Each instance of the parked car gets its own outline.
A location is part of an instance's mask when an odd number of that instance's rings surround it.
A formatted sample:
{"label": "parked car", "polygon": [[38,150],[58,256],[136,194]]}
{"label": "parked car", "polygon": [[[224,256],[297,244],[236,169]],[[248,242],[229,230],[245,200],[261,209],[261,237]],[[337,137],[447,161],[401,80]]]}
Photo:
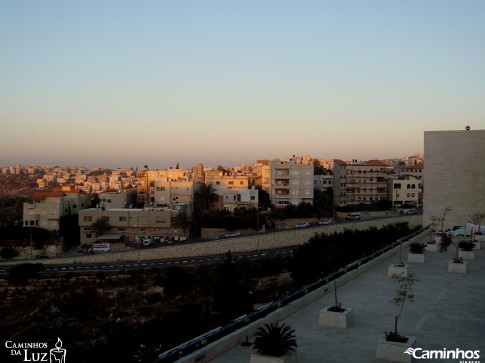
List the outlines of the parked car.
{"label": "parked car", "polygon": [[298,223],[296,226],[297,229],[303,228],[307,228],[311,226],[309,224],[305,222],[300,222],[302,223]]}
{"label": "parked car", "polygon": [[240,232],[231,232],[229,233],[224,235],[225,238],[228,238],[240,236]]}
{"label": "parked car", "polygon": [[415,209],[412,209],[408,210],[406,214],[409,215],[413,215],[417,214],[417,210]]}
{"label": "parked car", "polygon": [[328,225],[332,223],[333,222],[329,219],[324,219],[326,220],[319,221],[318,224],[321,225]]}
{"label": "parked car", "polygon": [[349,213],[345,218],[345,219],[350,220],[360,220],[361,218],[361,214],[357,212],[352,212],[354,213]]}

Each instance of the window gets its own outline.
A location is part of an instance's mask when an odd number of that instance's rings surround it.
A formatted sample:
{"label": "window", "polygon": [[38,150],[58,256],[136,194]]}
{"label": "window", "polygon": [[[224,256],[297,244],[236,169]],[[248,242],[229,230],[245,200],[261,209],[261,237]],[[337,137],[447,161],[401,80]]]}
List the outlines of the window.
{"label": "window", "polygon": [[216,185],[220,185],[220,181],[216,181]]}
{"label": "window", "polygon": [[394,183],[394,189],[401,189],[401,184],[399,183]]}
{"label": "window", "polygon": [[255,200],[255,196],[251,196],[251,200]]}
{"label": "window", "polygon": [[119,219],[119,221],[126,221],[127,219],[127,217],[125,216],[120,216]]}
{"label": "window", "polygon": [[165,187],[157,187],[157,189],[156,187],[157,191],[165,191]]}
{"label": "window", "polygon": [[410,189],[410,184],[407,184],[407,189]]}
{"label": "window", "polygon": [[234,184],[233,181],[229,181],[228,183],[229,185],[233,185]]}
{"label": "window", "polygon": [[92,216],[84,216],[83,220],[85,221],[83,222],[88,222],[92,221]]}
{"label": "window", "polygon": [[240,185],[243,185],[245,183],[242,181],[240,181]]}

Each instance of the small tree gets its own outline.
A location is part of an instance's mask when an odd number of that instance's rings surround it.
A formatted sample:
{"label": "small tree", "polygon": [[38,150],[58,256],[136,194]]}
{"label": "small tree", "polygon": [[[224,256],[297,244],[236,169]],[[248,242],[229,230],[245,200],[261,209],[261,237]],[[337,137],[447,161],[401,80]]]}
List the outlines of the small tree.
{"label": "small tree", "polygon": [[456,252],[455,258],[454,256],[453,261],[455,263],[463,263],[463,259],[458,257],[459,250],[457,245],[453,240],[451,236],[447,234],[443,234],[442,236],[442,240],[440,244],[440,253],[442,253],[448,251],[448,249],[452,244],[455,248]]}
{"label": "small tree", "polygon": [[0,257],[6,259],[11,259],[18,256],[18,251],[11,247],[5,247],[0,250]]}
{"label": "small tree", "polygon": [[390,341],[401,342],[407,342],[408,338],[399,334],[398,331],[398,322],[403,310],[403,308],[406,302],[414,302],[413,286],[415,282],[420,281],[416,279],[410,274],[406,277],[399,275],[395,275],[391,278],[397,280],[399,286],[396,292],[396,295],[390,302],[399,307],[399,313],[395,317],[394,327],[394,331],[385,332],[386,340]]}
{"label": "small tree", "polygon": [[91,227],[95,233],[98,237],[100,236],[111,229],[111,227],[107,220],[103,219],[104,218],[100,218],[96,220],[96,221],[92,223]]}
{"label": "small tree", "polygon": [[277,322],[276,324],[265,324],[264,327],[259,327],[255,335],[256,337],[253,348],[261,354],[266,355],[279,357],[285,354],[289,351],[294,351],[297,346],[297,342],[295,338],[294,331],[289,325],[282,324],[280,327]]}

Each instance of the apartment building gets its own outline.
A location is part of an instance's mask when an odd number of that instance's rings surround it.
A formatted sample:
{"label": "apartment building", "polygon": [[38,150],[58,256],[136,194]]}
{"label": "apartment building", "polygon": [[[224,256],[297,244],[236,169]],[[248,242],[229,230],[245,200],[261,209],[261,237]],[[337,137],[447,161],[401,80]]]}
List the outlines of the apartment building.
{"label": "apartment building", "polygon": [[334,183],[334,207],[342,207],[352,205],[357,205],[361,203],[368,204],[387,199],[387,194],[388,184],[387,179],[392,169],[389,165],[378,160],[371,160],[363,162],[354,161],[346,162],[335,158],[333,171]]}
{"label": "apartment building", "polygon": [[204,172],[204,168],[202,163],[197,164],[199,165],[193,167],[192,172],[192,177],[194,182],[204,182],[205,178]]}
{"label": "apartment building", "polygon": [[23,226],[43,228],[51,231],[55,231],[59,230],[60,222],[60,217],[71,214],[77,214],[83,209],[88,207],[89,203],[89,197],[76,189],[65,191],[43,192],[37,192],[32,195],[32,202],[23,203]]}
{"label": "apartment building", "polygon": [[121,192],[103,192],[98,194],[98,198],[100,199],[99,207],[107,209],[112,209],[127,208],[129,204],[129,193],[125,191]]}
{"label": "apartment building", "polygon": [[216,170],[205,172],[205,184],[212,184],[216,190],[229,190],[236,189],[234,190],[248,189],[249,185],[249,180],[248,176],[236,175],[233,174],[229,175],[225,175],[222,171]]}
{"label": "apartment building", "polygon": [[241,209],[258,208],[258,189],[242,189],[236,190],[232,189],[226,190],[220,189],[216,192],[220,197],[220,202],[223,206],[219,205],[220,208],[226,210],[233,212],[236,208]]}
{"label": "apartment building", "polygon": [[404,166],[399,167],[399,174],[404,175],[411,175],[419,179],[423,179],[424,164],[423,163],[419,163],[419,164]]}
{"label": "apartment building", "polygon": [[426,157],[426,167],[423,172],[425,181],[424,196],[423,225],[429,224],[433,217],[442,218],[445,209],[450,208],[445,217],[444,227],[449,228],[454,225],[465,225],[473,214],[485,211],[485,130],[466,130],[460,131],[424,131],[424,153]]}
{"label": "apartment building", "polygon": [[314,188],[314,168],[313,164],[299,164],[293,161],[285,161],[275,160],[270,162],[270,186],[269,193],[271,201],[276,207],[282,208],[290,204],[297,205],[302,202],[307,202],[313,204]]}
{"label": "apartment building", "polygon": [[[189,209],[186,205],[178,204],[165,208],[135,209],[114,209],[92,208],[82,210],[79,214],[79,221],[81,237],[81,245],[94,243],[98,241],[102,242],[117,243],[134,243],[142,238],[147,239],[154,244],[158,241],[175,240],[180,240],[180,237],[185,237],[188,232],[179,227],[174,226],[174,219],[177,214],[181,212],[187,213]],[[103,235],[97,236],[91,225],[98,219],[103,219],[112,227]]]}
{"label": "apartment building", "polygon": [[325,191],[329,188],[333,188],[333,175],[314,175],[314,189],[320,190],[321,191]]}
{"label": "apartment building", "polygon": [[173,181],[177,180],[181,181],[183,180],[188,181],[191,177],[190,173],[186,170],[180,169],[168,169],[166,170],[152,170],[138,171],[137,174],[138,198],[138,202],[145,202],[149,204],[153,204],[156,202],[155,197],[155,181],[159,180],[166,181]]}
{"label": "apartment building", "polygon": [[256,176],[254,179],[255,186],[269,193],[271,184],[271,179],[270,175],[271,173],[270,160],[258,160],[256,164],[252,168],[256,170]]}
{"label": "apartment building", "polygon": [[422,200],[422,180],[411,175],[402,175],[400,176],[393,176],[388,178],[388,184],[387,199],[391,202],[393,207],[399,207],[406,204],[409,205],[418,206],[418,202]]}
{"label": "apartment building", "polygon": [[193,181],[181,180],[174,180],[167,178],[156,179],[153,183],[152,198],[154,205],[168,205],[173,203],[177,203],[192,204],[193,202],[194,189],[194,185]]}

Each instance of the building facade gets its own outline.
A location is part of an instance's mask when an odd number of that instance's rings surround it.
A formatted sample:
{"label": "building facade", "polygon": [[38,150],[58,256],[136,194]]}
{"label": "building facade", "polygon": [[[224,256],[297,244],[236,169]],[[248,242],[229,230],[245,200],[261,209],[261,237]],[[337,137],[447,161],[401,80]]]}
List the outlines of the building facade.
{"label": "building facade", "polygon": [[353,162],[347,162],[337,159],[334,162],[333,176],[334,178],[334,207],[342,207],[361,204],[370,204],[387,199],[387,191],[388,185],[387,179],[392,169],[389,165],[378,160],[371,160],[363,162],[351,161]]}
{"label": "building facade", "polygon": [[485,211],[485,130],[465,130],[461,131],[424,131],[424,152],[426,160],[426,167],[424,171],[424,178],[425,182],[423,198],[424,205],[423,212],[423,225],[430,223],[433,218],[441,218],[449,207],[444,223],[444,228],[449,228],[454,225],[466,225],[470,220],[471,215]]}
{"label": "building facade", "polygon": [[290,204],[297,205],[304,202],[313,204],[314,190],[314,168],[313,164],[301,164],[291,161],[287,162],[276,160],[270,162],[270,188],[269,193],[271,201],[277,208],[283,208]]}
{"label": "building facade", "polygon": [[406,205],[418,207],[418,202],[422,200],[422,180],[410,175],[391,177],[388,180],[388,190],[387,199],[391,202],[393,207],[400,207]]}

